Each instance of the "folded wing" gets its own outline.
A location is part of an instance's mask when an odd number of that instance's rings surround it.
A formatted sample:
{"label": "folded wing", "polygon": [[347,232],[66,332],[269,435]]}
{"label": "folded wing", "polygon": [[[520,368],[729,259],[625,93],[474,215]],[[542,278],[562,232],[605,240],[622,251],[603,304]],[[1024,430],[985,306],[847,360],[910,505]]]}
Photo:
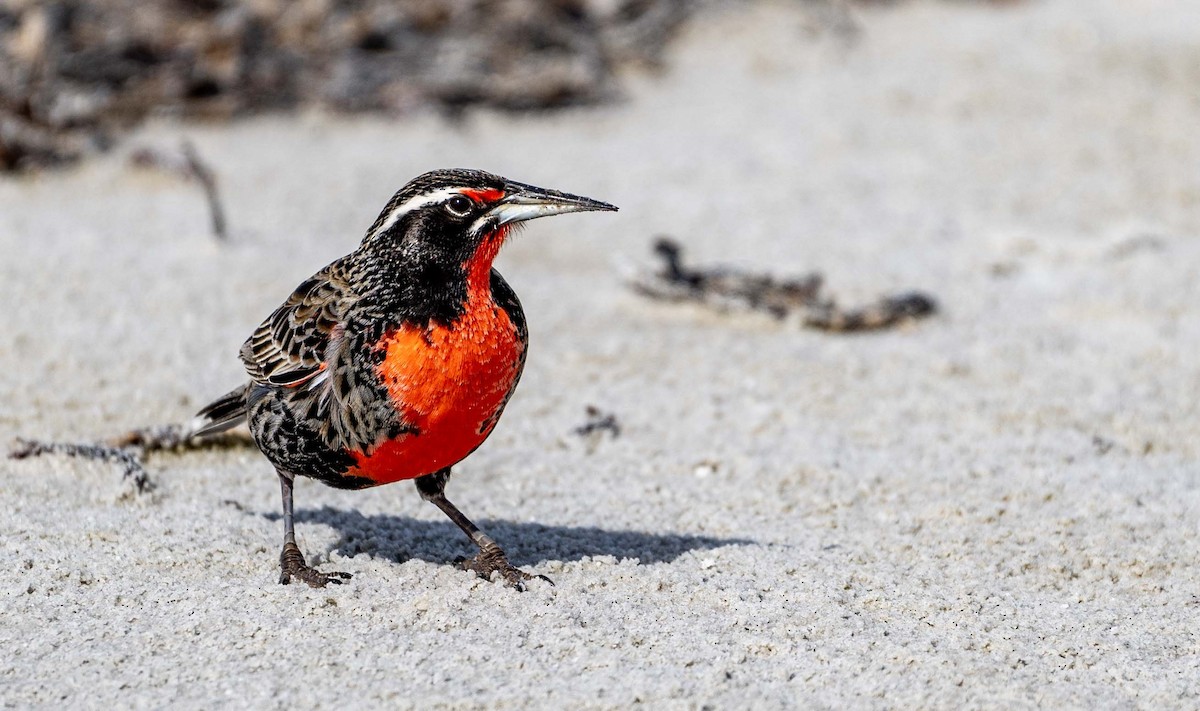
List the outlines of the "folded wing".
{"label": "folded wing", "polygon": [[344,259],[330,265],[300,285],[283,305],[264,321],[242,347],[241,357],[252,380],[258,385],[295,391],[287,399],[292,410],[321,434],[328,447],[368,453],[380,443],[405,429],[366,356],[378,334],[368,333],[355,326],[355,308],[358,297],[350,286],[352,282]]}

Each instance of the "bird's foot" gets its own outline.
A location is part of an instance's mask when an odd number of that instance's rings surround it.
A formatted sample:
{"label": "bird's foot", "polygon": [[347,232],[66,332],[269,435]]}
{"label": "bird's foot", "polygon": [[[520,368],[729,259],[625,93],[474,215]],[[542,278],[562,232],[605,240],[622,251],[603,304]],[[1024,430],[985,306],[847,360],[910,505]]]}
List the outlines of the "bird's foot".
{"label": "bird's foot", "polygon": [[465,570],[474,572],[480,577],[490,581],[493,573],[498,572],[507,585],[521,592],[526,590],[526,581],[536,578],[543,580],[553,586],[554,582],[544,575],[532,575],[512,565],[501,548],[495,547],[481,552],[472,558],[459,558],[455,562]]}
{"label": "bird's foot", "polygon": [[351,579],[351,574],[343,572],[322,572],[307,565],[305,560],[297,545],[292,542],[286,542],[280,555],[281,569],[280,584],[290,584],[292,577],[303,582],[314,588],[321,588],[329,584],[341,584],[345,581]]}

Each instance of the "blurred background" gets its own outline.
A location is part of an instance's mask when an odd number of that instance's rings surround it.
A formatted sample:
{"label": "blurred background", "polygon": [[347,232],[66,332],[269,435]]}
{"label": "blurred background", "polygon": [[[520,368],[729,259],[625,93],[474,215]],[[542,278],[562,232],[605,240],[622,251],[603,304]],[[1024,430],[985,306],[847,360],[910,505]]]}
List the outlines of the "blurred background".
{"label": "blurred background", "polygon": [[[105,149],[125,131],[149,117],[226,120],[266,111],[285,112],[314,108],[346,113],[369,112],[398,117],[428,108],[453,117],[474,106],[515,111],[534,111],[610,102],[621,98],[619,73],[632,67],[662,69],[665,47],[695,15],[707,12],[745,12],[752,2],[717,3],[710,0],[286,0],[6,0],[0,7],[0,170],[13,171],[70,162],[90,151]],[[795,0],[790,3],[808,15],[809,40],[826,31],[851,40],[861,31],[855,8],[898,3],[881,0]],[[1017,4],[1018,0],[980,0],[998,6]]]}
{"label": "blurred background", "polygon": [[243,2],[220,0],[93,0],[35,1],[6,0],[0,11],[0,170],[30,169],[78,159],[82,154],[106,147],[124,131],[151,116],[227,120],[267,111],[286,112],[315,108],[344,113],[371,112],[397,117],[428,108],[452,117],[469,108],[484,106],[513,111],[533,111],[613,101],[619,94],[615,72],[630,65],[660,67],[665,45],[702,3],[690,0],[257,0]]}

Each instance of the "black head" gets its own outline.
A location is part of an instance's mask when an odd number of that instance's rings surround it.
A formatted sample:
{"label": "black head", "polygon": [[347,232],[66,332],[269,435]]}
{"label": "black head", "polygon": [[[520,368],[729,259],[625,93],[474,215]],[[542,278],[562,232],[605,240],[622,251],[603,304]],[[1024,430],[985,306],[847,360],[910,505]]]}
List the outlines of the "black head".
{"label": "black head", "polygon": [[461,265],[480,254],[480,248],[485,245],[491,246],[489,264],[508,226],[535,218],[580,211],[617,210],[614,206],[587,198],[519,183],[483,171],[463,169],[446,169],[428,172],[412,180],[394,195],[367,233],[363,243],[364,248],[389,250],[398,249],[403,257],[413,259],[435,259]]}

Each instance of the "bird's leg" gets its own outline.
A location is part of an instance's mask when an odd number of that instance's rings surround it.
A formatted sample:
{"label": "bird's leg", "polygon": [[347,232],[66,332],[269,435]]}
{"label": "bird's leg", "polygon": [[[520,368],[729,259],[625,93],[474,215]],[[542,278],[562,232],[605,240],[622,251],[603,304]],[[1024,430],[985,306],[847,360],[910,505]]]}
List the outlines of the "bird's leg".
{"label": "bird's leg", "polygon": [[475,557],[457,561],[463,569],[474,572],[482,578],[490,580],[493,573],[498,572],[508,585],[520,591],[526,590],[525,581],[537,577],[553,585],[553,581],[542,575],[534,576],[512,565],[504,552],[496,542],[483,532],[446,498],[443,490],[451,472],[448,468],[432,474],[417,478],[415,484],[423,499],[432,503],[444,513],[479,547],[480,551]]}
{"label": "bird's leg", "polygon": [[341,572],[324,573],[308,566],[296,542],[293,518],[293,477],[278,471],[281,485],[285,533],[283,548],[280,557],[281,569],[280,584],[289,584],[292,576],[314,588],[324,587],[328,583],[339,584],[352,577],[349,573]]}

